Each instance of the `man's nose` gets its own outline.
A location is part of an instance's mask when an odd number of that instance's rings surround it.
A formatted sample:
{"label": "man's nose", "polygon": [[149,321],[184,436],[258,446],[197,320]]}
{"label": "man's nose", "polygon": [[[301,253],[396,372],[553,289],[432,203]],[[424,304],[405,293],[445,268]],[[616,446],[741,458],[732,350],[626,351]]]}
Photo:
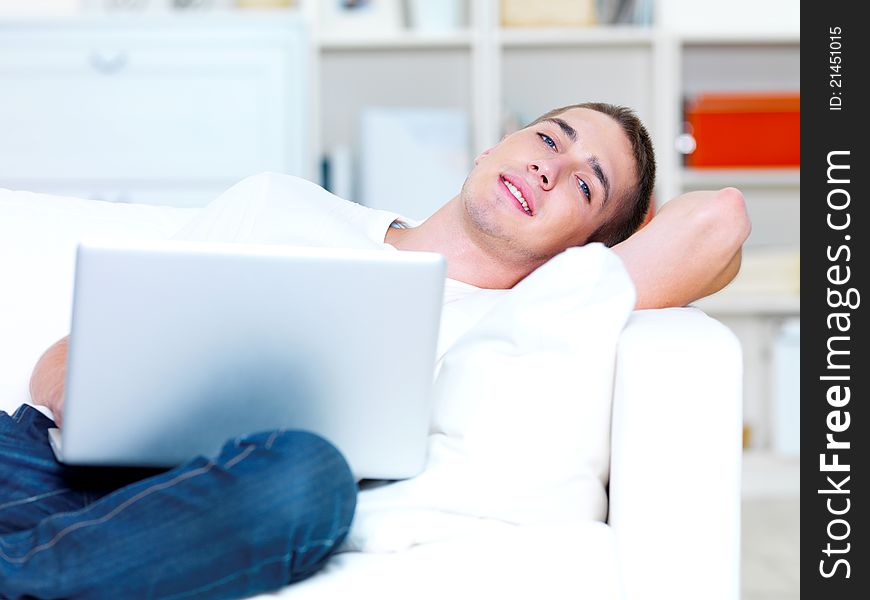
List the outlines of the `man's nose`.
{"label": "man's nose", "polygon": [[552,159],[540,159],[529,163],[528,168],[529,172],[535,177],[539,179],[542,189],[549,191],[555,184],[560,166],[557,161]]}

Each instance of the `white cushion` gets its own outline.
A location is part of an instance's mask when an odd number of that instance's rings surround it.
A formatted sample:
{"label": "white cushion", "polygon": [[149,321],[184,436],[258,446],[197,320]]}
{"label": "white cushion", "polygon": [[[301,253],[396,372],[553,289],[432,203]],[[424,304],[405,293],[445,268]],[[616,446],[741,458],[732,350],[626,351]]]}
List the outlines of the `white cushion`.
{"label": "white cushion", "polygon": [[0,282],[3,292],[0,296],[0,382],[0,410],[10,411],[29,400],[29,377],[36,360],[49,345],[69,332],[72,296],[75,249],[78,241],[84,237],[162,238],[170,236],[195,213],[197,209],[189,209],[112,203],[0,189]]}

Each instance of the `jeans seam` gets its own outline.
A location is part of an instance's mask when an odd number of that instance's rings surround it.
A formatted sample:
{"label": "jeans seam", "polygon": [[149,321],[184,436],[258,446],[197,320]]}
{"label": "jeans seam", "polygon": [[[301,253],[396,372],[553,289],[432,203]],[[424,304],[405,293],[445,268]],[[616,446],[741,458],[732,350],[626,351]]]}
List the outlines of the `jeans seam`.
{"label": "jeans seam", "polygon": [[71,491],[67,488],[56,490],[16,500],[10,501],[0,505],[0,511],[16,506],[58,495]]}
{"label": "jeans seam", "polygon": [[225,463],[224,468],[228,470],[245,458],[253,452],[256,446],[248,446],[244,451],[234,457],[230,460]]}
{"label": "jeans seam", "polygon": [[348,528],[344,527],[337,532],[333,538],[324,539],[315,541],[300,547],[288,553],[271,557],[264,560],[252,566],[239,570],[220,579],[199,587],[183,592],[164,597],[163,600],[172,600],[189,596],[200,593],[226,583],[235,579],[246,573],[257,570],[268,564],[281,561],[285,561],[296,553],[301,553],[318,546],[327,546],[335,543],[337,539],[347,532]]}

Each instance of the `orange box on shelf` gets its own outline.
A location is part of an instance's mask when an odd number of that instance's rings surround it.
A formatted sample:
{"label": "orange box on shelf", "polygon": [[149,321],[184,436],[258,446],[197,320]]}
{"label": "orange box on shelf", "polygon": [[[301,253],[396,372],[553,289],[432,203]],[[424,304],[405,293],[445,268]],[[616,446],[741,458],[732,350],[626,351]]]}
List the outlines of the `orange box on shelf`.
{"label": "orange box on shelf", "polygon": [[686,164],[690,167],[727,168],[751,168],[800,167],[800,93],[707,93],[698,95],[686,104],[686,120],[696,144],[694,151],[686,156]]}

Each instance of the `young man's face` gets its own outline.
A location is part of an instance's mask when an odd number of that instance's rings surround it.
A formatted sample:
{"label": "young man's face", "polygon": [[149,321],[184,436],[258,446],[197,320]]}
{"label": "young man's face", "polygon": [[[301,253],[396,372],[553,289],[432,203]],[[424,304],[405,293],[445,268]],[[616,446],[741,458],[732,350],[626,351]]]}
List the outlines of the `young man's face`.
{"label": "young man's face", "polygon": [[588,109],[574,108],[557,115],[553,120],[542,122],[511,134],[479,157],[474,169],[465,182],[460,197],[474,236],[490,245],[507,259],[539,264],[569,247],[583,244],[601,224],[618,212],[618,205],[635,180],[633,157],[629,141],[618,123],[607,115]]}

